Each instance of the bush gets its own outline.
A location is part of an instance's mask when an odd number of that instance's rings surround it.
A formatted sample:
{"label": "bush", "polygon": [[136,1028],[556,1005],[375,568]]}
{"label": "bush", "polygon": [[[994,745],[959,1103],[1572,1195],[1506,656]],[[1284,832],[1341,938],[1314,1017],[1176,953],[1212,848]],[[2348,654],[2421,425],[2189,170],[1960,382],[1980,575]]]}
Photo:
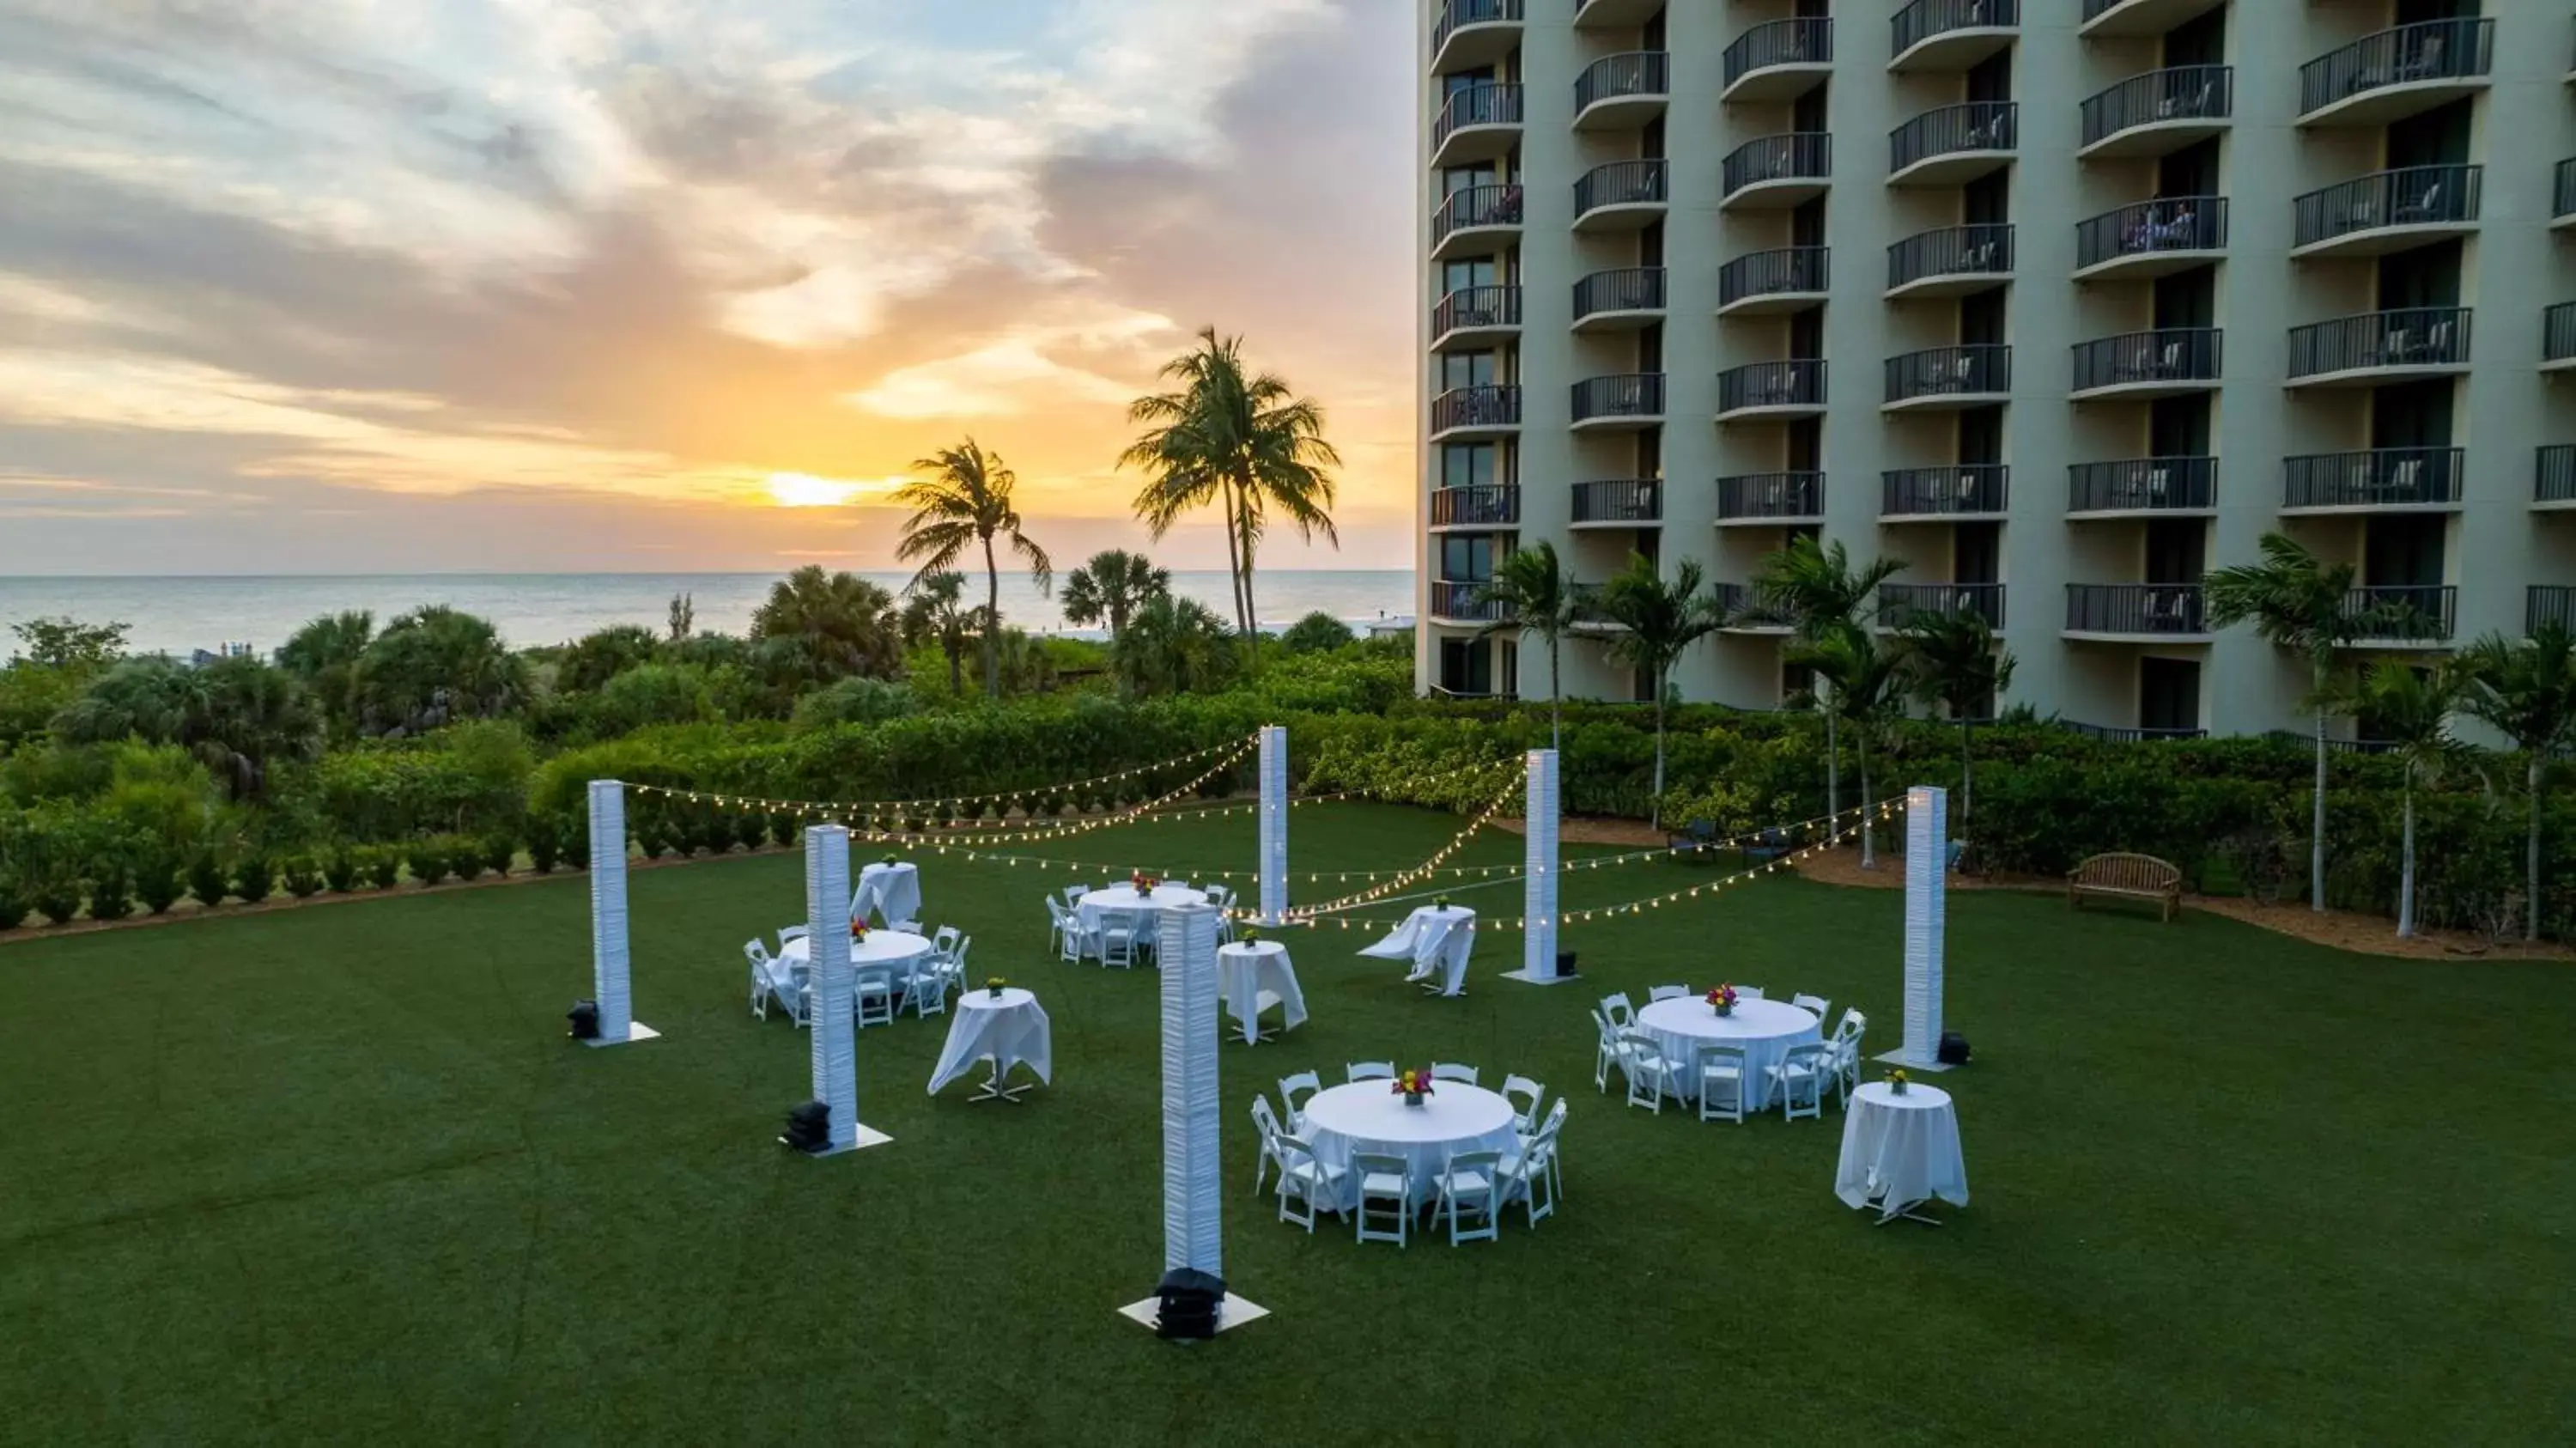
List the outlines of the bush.
{"label": "bush", "polygon": [[271,894],[276,880],[275,866],[265,854],[254,851],[245,856],[235,870],[234,891],[243,902],[254,904],[261,902]]}
{"label": "bush", "polygon": [[99,858],[93,866],[89,883],[91,918],[102,921],[121,920],[130,916],[134,910],[132,870],[121,852],[110,852]]}
{"label": "bush", "polygon": [[15,893],[15,887],[5,880],[0,880],[0,932],[16,929],[21,925],[29,913],[30,908],[26,900]]}
{"label": "bush", "polygon": [[165,848],[145,848],[136,859],[133,884],[135,896],[151,915],[162,915],[185,894],[182,865],[178,856]]}
{"label": "bush", "polygon": [[401,853],[389,847],[366,846],[358,856],[362,874],[368,884],[379,890],[391,889],[398,883],[403,862]]}
{"label": "bush", "polygon": [[351,848],[346,846],[334,846],[323,858],[320,869],[324,885],[332,893],[343,894],[351,892],[358,881],[361,863]]}
{"label": "bush", "polygon": [[414,879],[423,887],[435,886],[447,879],[451,868],[447,851],[441,842],[434,840],[421,840],[411,844],[407,851],[407,864]]}
{"label": "bush", "polygon": [[458,838],[449,838],[441,842],[441,851],[448,868],[458,880],[469,883],[481,877],[486,869],[482,850],[479,843]]}
{"label": "bush", "polygon": [[541,875],[553,872],[561,858],[562,830],[557,820],[544,816],[532,816],[525,827],[527,848],[534,872]]}
{"label": "bush", "polygon": [[480,846],[480,857],[483,864],[492,874],[506,876],[516,862],[516,840],[507,833],[496,833],[485,837]]}
{"label": "bush", "polygon": [[188,894],[204,907],[211,909],[218,907],[230,892],[231,880],[222,860],[210,850],[198,854],[190,863],[187,873]]}
{"label": "bush", "polygon": [[290,896],[298,900],[307,899],[321,892],[325,883],[320,868],[310,856],[299,854],[288,857],[283,864],[281,875],[283,887]]}
{"label": "bush", "polygon": [[840,725],[878,723],[911,715],[920,710],[920,698],[908,685],[874,678],[850,677],[799,698],[791,716],[794,729],[807,731]]}
{"label": "bush", "polygon": [[1278,640],[1281,650],[1288,654],[1330,652],[1354,641],[1355,635],[1351,628],[1329,612],[1318,610],[1307,613],[1280,635]]}

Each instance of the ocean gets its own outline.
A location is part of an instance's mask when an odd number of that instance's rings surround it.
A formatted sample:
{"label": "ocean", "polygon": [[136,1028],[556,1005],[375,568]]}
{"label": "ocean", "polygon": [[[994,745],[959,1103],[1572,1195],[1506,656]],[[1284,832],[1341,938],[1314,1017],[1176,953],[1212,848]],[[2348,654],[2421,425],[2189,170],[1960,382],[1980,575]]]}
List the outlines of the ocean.
{"label": "ocean", "polygon": [[[513,648],[559,644],[615,623],[663,628],[672,595],[690,593],[699,630],[740,634],[779,573],[602,573],[525,575],[455,574],[237,577],[0,577],[0,658],[12,650],[7,627],[37,616],[69,616],[91,623],[124,622],[133,650],[181,655],[232,642],[266,655],[316,615],[352,609],[372,610],[379,624],[422,604],[443,604],[490,619]],[[1412,574],[1406,570],[1281,570],[1257,575],[1256,598],[1264,627],[1279,628],[1312,611],[1323,610],[1357,627],[1409,618],[1413,600]],[[1066,626],[1056,601],[1040,594],[1027,574],[1001,575],[1002,612],[1008,623],[1035,631],[1082,637],[1097,633]],[[1174,572],[1173,590],[1232,618],[1228,574],[1217,570]],[[909,574],[867,571],[863,575],[899,593]]]}

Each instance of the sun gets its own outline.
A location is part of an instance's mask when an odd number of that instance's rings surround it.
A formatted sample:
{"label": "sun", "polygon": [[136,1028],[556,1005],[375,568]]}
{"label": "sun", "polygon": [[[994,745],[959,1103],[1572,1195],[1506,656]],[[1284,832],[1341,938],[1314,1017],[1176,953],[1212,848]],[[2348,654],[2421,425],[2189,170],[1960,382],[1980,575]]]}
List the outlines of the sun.
{"label": "sun", "polygon": [[767,479],[767,490],[776,506],[791,508],[837,507],[863,494],[888,492],[901,483],[901,479],[854,480],[827,477],[797,472],[774,472]]}

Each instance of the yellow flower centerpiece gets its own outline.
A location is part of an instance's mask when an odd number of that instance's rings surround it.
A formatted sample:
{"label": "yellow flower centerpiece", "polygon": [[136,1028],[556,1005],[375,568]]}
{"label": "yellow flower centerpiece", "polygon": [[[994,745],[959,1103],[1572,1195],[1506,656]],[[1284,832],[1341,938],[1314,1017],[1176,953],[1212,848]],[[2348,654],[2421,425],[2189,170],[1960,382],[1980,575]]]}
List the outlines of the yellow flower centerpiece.
{"label": "yellow flower centerpiece", "polygon": [[989,998],[998,1000],[1006,988],[1006,982],[1004,978],[997,976],[987,978],[986,986]]}

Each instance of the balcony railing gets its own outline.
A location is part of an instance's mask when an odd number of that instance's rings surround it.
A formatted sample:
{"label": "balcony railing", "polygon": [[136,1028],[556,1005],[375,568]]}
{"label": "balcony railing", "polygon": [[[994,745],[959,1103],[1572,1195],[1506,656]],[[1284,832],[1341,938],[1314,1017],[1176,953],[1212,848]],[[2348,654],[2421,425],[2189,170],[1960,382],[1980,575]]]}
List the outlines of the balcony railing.
{"label": "balcony railing", "polygon": [[1998,514],[2008,511],[2009,467],[2003,464],[1961,464],[1886,471],[1882,476],[1882,517],[1925,517]]}
{"label": "balcony railing", "polygon": [[2576,588],[2563,585],[2532,585],[2527,587],[2526,619],[2525,630],[2527,636],[2538,633],[2545,624],[2555,624],[2562,628],[2576,629]]}
{"label": "balcony railing", "polygon": [[2222,366],[2222,332],[2215,328],[2165,328],[2079,342],[2073,346],[2073,389],[2078,392],[2117,387],[2218,381]]}
{"label": "balcony railing", "polygon": [[2171,68],[2143,73],[2123,81],[2083,101],[2080,107],[2082,145],[2091,146],[2132,127],[2183,121],[2219,121],[2232,116],[2232,68],[2221,64]]}
{"label": "balcony railing", "polygon": [[1431,52],[1436,58],[1452,33],[1464,26],[1484,23],[1517,22],[1523,19],[1524,0],[1447,0],[1432,31]]}
{"label": "balcony railing", "polygon": [[1722,162],[1722,190],[1728,197],[1747,187],[1766,182],[1795,179],[1822,180],[1830,178],[1832,162],[1832,137],[1827,131],[1786,133],[1758,138],[1736,148]]}
{"label": "balcony railing", "polygon": [[2543,349],[2544,361],[2552,364],[2576,361],[2576,303],[2553,304],[2545,310],[2543,320]]}
{"label": "balcony railing", "polygon": [[1577,524],[1617,523],[1653,523],[1661,520],[1661,479],[1618,479],[1573,483],[1571,521]]}
{"label": "balcony railing", "polygon": [[2297,379],[2365,369],[2443,367],[2465,365],[2470,355],[2471,310],[2464,308],[2414,308],[2356,315],[2293,328],[2290,332],[2289,378]]}
{"label": "balcony railing", "polygon": [[1573,284],[1573,318],[1577,321],[1605,313],[1662,310],[1666,305],[1666,270],[1660,267],[1635,267],[1593,273]]}
{"label": "balcony railing", "polygon": [[2017,146],[2017,103],[2004,101],[1976,101],[1941,107],[1914,117],[1891,132],[1891,172],[1900,172],[1917,163],[1938,156],[1965,152],[2008,151]]}
{"label": "balcony railing", "polygon": [[1599,101],[1628,98],[1661,97],[1669,94],[1669,53],[1662,51],[1635,51],[1605,56],[1589,65],[1575,82],[1575,110],[1578,115]]}
{"label": "balcony railing", "polygon": [[1521,419],[1521,388],[1516,385],[1489,385],[1454,388],[1442,393],[1432,401],[1431,427],[1434,434],[1462,428],[1489,428],[1517,426]]}
{"label": "balcony railing", "polygon": [[1516,83],[1482,82],[1458,89],[1450,94],[1433,126],[1432,147],[1436,152],[1453,133],[1465,127],[1487,125],[1517,125],[1522,122],[1523,106],[1522,87]]}
{"label": "balcony railing", "polygon": [[2057,721],[2060,727],[2085,737],[2111,743],[2137,743],[2206,738],[2208,731],[2197,728],[2158,728],[2138,726],[2105,726],[2062,719]]}
{"label": "balcony railing", "polygon": [[1520,516],[1520,489],[1515,484],[1488,484],[1441,488],[1430,494],[1430,525],[1437,527],[1478,527],[1511,528],[1518,524]]}
{"label": "balcony railing", "polygon": [[1823,512],[1825,475],[1818,471],[1792,471],[1722,477],[1717,480],[1719,519],[1778,519],[1819,518]]}
{"label": "balcony railing", "polygon": [[2228,204],[2225,197],[2206,196],[2162,199],[2134,204],[2078,222],[2078,266],[2083,269],[2127,256],[2223,249],[2227,243]]}
{"label": "balcony railing", "polygon": [[1521,288],[1517,286],[1487,285],[1461,288],[1445,295],[1433,310],[1431,330],[1435,339],[1455,331],[1519,326],[1521,322]]}
{"label": "balcony railing", "polygon": [[2556,165],[2553,193],[2553,220],[2576,218],[2576,158],[2561,161]]}
{"label": "balcony railing", "polygon": [[2407,25],[2373,34],[2301,66],[2301,115],[2312,113],[2346,97],[2390,86],[2486,76],[2491,69],[2493,21],[2474,18],[2454,18]]}
{"label": "balcony railing", "polygon": [[1719,274],[1719,303],[1724,307],[1757,296],[1824,292],[1829,285],[1828,248],[1820,246],[1801,246],[1751,253],[1725,263]]}
{"label": "balcony railing", "polygon": [[2014,267],[2014,226],[1989,223],[1943,228],[1911,236],[1888,246],[1888,285],[1891,291],[1930,277],[1965,275],[2009,277]]}
{"label": "balcony railing", "polygon": [[2207,631],[2200,583],[2148,583],[2140,584],[2067,584],[2067,632],[2131,635],[2197,635]]}
{"label": "balcony railing", "polygon": [[2390,227],[2469,223],[2479,219],[2482,197],[2482,167],[2475,165],[2436,165],[2384,171],[2298,196],[2294,201],[2294,246],[2306,247],[2351,234]]}
{"label": "balcony railing", "polygon": [[2011,382],[2011,346],[2004,344],[1973,344],[1930,349],[1888,358],[1884,363],[1885,400],[1891,404],[1929,397],[2009,393]]}
{"label": "balcony railing", "polygon": [[1892,16],[1891,56],[1900,56],[1924,40],[1960,29],[2012,27],[2020,23],[2020,0],[1913,0]]}
{"label": "balcony railing", "polygon": [[1769,21],[1752,26],[1723,50],[1723,84],[1731,88],[1747,74],[1774,66],[1826,64],[1833,60],[1833,22],[1825,17],[1801,17]]}
{"label": "balcony railing", "polygon": [[1756,408],[1819,408],[1825,405],[1827,390],[1827,363],[1822,359],[1791,359],[1753,363],[1725,370],[1719,374],[1720,413]]}
{"label": "balcony railing", "polygon": [[2216,508],[2217,458],[2209,456],[2175,456],[2079,463],[2070,466],[2069,513],[2140,511],[2206,511]]}
{"label": "balcony railing", "polygon": [[1888,583],[1878,588],[1878,620],[1882,626],[1901,627],[1915,614],[1972,614],[1982,617],[1991,628],[2002,628],[2005,616],[2005,584],[1999,583],[1908,584]]}
{"label": "balcony railing", "polygon": [[2537,452],[2534,499],[2536,504],[2576,504],[2576,444],[2541,445]]}
{"label": "balcony railing", "polygon": [[1719,582],[1711,585],[1711,592],[1727,628],[1736,629],[1778,628],[1786,626],[1786,621],[1761,604],[1757,590],[1750,584],[1735,582]]}
{"label": "balcony railing", "polygon": [[1463,188],[1448,195],[1435,213],[1432,224],[1434,245],[1456,230],[1492,226],[1516,226],[1522,223],[1523,209],[1522,187],[1515,185],[1485,185]]}
{"label": "balcony railing", "polygon": [[1571,419],[1576,423],[1613,418],[1651,418],[1663,415],[1665,396],[1665,379],[1663,373],[1639,373],[1594,377],[1571,384]]}
{"label": "balcony railing", "polygon": [[2441,507],[2460,503],[2465,475],[2464,449],[2447,447],[2373,449],[2285,458],[2284,509],[2313,509],[2392,507]]}
{"label": "balcony railing", "polygon": [[1617,205],[1664,203],[1668,195],[1668,164],[1663,158],[1614,162],[1593,168],[1574,183],[1575,214],[1579,218],[1595,209]]}
{"label": "balcony railing", "polygon": [[2377,585],[2355,588],[2347,597],[2348,610],[2376,615],[2357,635],[2364,640],[2390,642],[2436,641],[2451,638],[2455,627],[2457,588],[2450,585]]}
{"label": "balcony railing", "polygon": [[1439,580],[1430,585],[1430,611],[1435,617],[1472,622],[1502,622],[1507,614],[1499,601],[1482,597],[1488,582]]}

